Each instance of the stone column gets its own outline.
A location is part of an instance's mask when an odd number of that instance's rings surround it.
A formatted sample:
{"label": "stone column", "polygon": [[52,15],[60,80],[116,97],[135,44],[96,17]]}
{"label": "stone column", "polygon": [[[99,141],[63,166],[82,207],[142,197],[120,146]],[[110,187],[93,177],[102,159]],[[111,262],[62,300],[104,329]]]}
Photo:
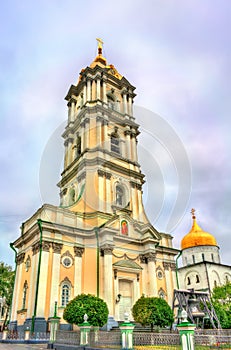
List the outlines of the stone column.
{"label": "stone column", "polygon": [[155,263],[156,259],[156,255],[154,252],[150,252],[146,254],[145,255],[147,259],[148,267],[149,289],[149,295],[152,296],[156,297],[158,294],[157,289],[156,272],[156,268]]}
{"label": "stone column", "polygon": [[99,78],[97,79],[96,88],[96,99],[99,100],[100,100],[101,96],[101,83]]}
{"label": "stone column", "polygon": [[107,244],[101,247],[101,251],[103,252],[104,260],[103,266],[104,292],[104,299],[108,306],[109,310],[109,315],[113,315],[113,305],[114,307],[113,298],[113,289],[112,280],[113,276],[112,265],[112,256],[113,246]]}
{"label": "stone column", "polygon": [[106,103],[107,103],[106,87],[106,79],[103,79],[103,102]]}
{"label": "stone column", "polygon": [[131,134],[131,147],[132,151],[131,153],[132,155],[131,154],[132,161],[137,162],[137,149],[136,138],[136,134],[137,133],[133,132]]}
{"label": "stone column", "polygon": [[32,317],[33,313],[35,293],[36,279],[37,277],[38,261],[39,254],[35,254],[37,253],[34,251],[32,256],[31,263],[31,274],[29,287],[28,294],[28,308],[27,317]]}
{"label": "stone column", "polygon": [[91,101],[91,87],[92,83],[90,79],[88,79],[87,82],[87,102]]}
{"label": "stone column", "polygon": [[127,103],[127,94],[125,93],[123,93],[123,110],[124,114],[127,114],[128,112],[127,106],[128,108]]}
{"label": "stone column", "polygon": [[75,118],[75,112],[76,100],[72,99],[70,100],[71,106],[71,111],[70,118],[70,122],[73,123]]}
{"label": "stone column", "polygon": [[104,148],[105,150],[109,150],[109,146],[108,131],[108,121],[106,120],[103,121],[104,138]]}
{"label": "stone column", "polygon": [[59,288],[60,278],[60,256],[63,245],[63,244],[53,242],[52,245],[53,251],[52,270],[51,282],[50,301],[50,310],[49,315],[53,315],[54,313],[54,308],[55,302],[59,302],[57,303],[60,304]]}
{"label": "stone column", "polygon": [[85,104],[87,100],[87,90],[86,81],[83,88],[83,104]]}
{"label": "stone column", "polygon": [[[22,288],[20,283],[21,281],[22,272],[23,264],[25,256],[25,253],[20,253],[19,255],[18,253],[16,260],[17,268],[15,282],[14,288],[14,292],[13,296],[14,296],[13,300],[14,300],[12,312],[11,317],[11,321],[16,321],[17,319],[17,310],[20,309],[21,309],[21,305],[19,303],[19,292]],[[30,291],[31,289],[32,285],[31,287],[30,285]]]}
{"label": "stone column", "polygon": [[104,174],[106,175],[106,212],[110,212],[111,208],[112,201],[111,194],[111,178],[112,174],[108,173]]}
{"label": "stone column", "polygon": [[45,313],[46,300],[47,296],[47,290],[48,290],[47,286],[48,266],[49,258],[50,242],[43,241],[42,244],[42,256],[40,268],[40,273],[39,284],[37,302],[37,313],[36,317],[45,317],[44,313]]}
{"label": "stone column", "polygon": [[163,266],[165,270],[165,274],[166,288],[167,296],[167,300],[170,305],[172,305],[172,297],[173,299],[172,291],[173,289],[171,287],[170,270],[169,272],[170,267],[170,263],[166,262],[163,262]]}
{"label": "stone column", "polygon": [[89,148],[89,134],[90,130],[89,129],[90,120],[87,116],[87,119],[86,117],[84,121],[85,123],[85,130],[84,137],[85,149],[88,148]]}
{"label": "stone column", "polygon": [[126,140],[126,157],[129,159],[131,159],[131,137],[130,139],[131,132],[130,130],[126,130],[124,133]]}
{"label": "stone column", "polygon": [[76,296],[82,293],[82,256],[84,252],[84,247],[74,246],[75,260],[74,265],[75,263],[74,282],[74,296]]}
{"label": "stone column", "polygon": [[96,120],[96,132],[97,134],[96,138],[97,146],[101,146],[102,137],[101,135],[101,131],[102,117],[99,115],[97,115]]}
{"label": "stone column", "polygon": [[128,104],[128,113],[131,117],[133,115],[132,106],[132,97],[133,96],[129,95]]}

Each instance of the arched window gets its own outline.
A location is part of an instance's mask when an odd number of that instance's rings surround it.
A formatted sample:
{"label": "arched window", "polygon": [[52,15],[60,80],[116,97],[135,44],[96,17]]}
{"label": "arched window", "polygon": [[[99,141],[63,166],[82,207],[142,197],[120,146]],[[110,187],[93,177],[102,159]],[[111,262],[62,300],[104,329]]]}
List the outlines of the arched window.
{"label": "arched window", "polygon": [[64,307],[68,304],[70,297],[70,288],[69,284],[66,283],[62,285],[61,296],[61,306]]}
{"label": "arched window", "polygon": [[187,277],[187,285],[190,285],[191,284],[190,277]]}
{"label": "arched window", "polygon": [[120,154],[120,144],[118,135],[114,134],[112,134],[111,137],[111,151],[116,153]]}
{"label": "arched window", "polygon": [[115,108],[115,102],[112,96],[111,95],[107,95],[107,99],[108,107],[114,110]]}
{"label": "arched window", "polygon": [[116,205],[121,206],[125,205],[124,204],[124,192],[123,188],[119,185],[117,185],[116,188]]}
{"label": "arched window", "polygon": [[74,188],[71,188],[69,192],[69,205],[71,205],[75,203],[75,192]]}
{"label": "arched window", "polygon": [[200,276],[196,275],[196,283],[200,283],[199,277]]}
{"label": "arched window", "polygon": [[81,137],[79,136],[77,137],[76,146],[76,157],[78,157],[81,153]]}

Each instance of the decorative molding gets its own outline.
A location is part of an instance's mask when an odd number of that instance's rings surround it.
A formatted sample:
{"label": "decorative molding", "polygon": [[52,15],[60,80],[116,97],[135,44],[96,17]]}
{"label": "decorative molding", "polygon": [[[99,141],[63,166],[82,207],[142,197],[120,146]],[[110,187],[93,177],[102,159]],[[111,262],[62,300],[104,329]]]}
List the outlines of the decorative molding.
{"label": "decorative molding", "polygon": [[142,254],[140,256],[140,262],[143,263],[155,262],[156,260],[156,253],[152,252],[148,252],[150,253]]}
{"label": "decorative molding", "polygon": [[103,256],[106,255],[112,255],[112,254],[114,247],[114,246],[107,244],[101,247],[101,252]]}
{"label": "decorative molding", "polygon": [[47,241],[42,241],[42,250],[48,252],[49,252],[50,248],[51,246],[52,248],[52,243]]}
{"label": "decorative molding", "polygon": [[169,270],[171,267],[171,263],[169,262],[163,262],[163,266],[165,270]]}
{"label": "decorative molding", "polygon": [[65,283],[68,283],[73,289],[73,286],[69,278],[67,276],[60,282],[60,286]]}
{"label": "decorative molding", "polygon": [[127,259],[133,261],[137,260],[139,257],[139,255],[134,258],[130,258],[125,252],[123,255],[119,256],[112,252],[112,255],[117,258],[120,259],[124,259],[122,258]]}
{"label": "decorative molding", "polygon": [[172,271],[176,271],[176,263],[170,263],[170,267]]}
{"label": "decorative molding", "polygon": [[18,255],[17,254],[16,260],[16,264],[19,265],[24,262],[25,254],[26,253],[22,253]]}
{"label": "decorative molding", "polygon": [[112,176],[112,174],[108,172],[104,171],[100,169],[97,170],[98,176],[104,177],[105,175],[106,179],[109,179],[110,180]]}
{"label": "decorative molding", "polygon": [[37,254],[39,252],[40,248],[40,242],[36,242],[36,243],[32,245],[32,251],[33,255]]}
{"label": "decorative molding", "polygon": [[86,172],[85,171],[77,177],[77,181],[80,182],[82,181],[80,180],[84,180],[86,177]]}
{"label": "decorative molding", "polygon": [[82,256],[84,252],[84,248],[82,247],[74,246],[74,249],[75,257],[82,257]]}
{"label": "decorative molding", "polygon": [[132,188],[138,188],[136,189],[141,190],[142,189],[142,185],[136,182],[132,181],[130,181],[130,184]]}
{"label": "decorative molding", "polygon": [[62,251],[63,244],[54,242],[52,243],[53,253],[61,254],[61,249]]}

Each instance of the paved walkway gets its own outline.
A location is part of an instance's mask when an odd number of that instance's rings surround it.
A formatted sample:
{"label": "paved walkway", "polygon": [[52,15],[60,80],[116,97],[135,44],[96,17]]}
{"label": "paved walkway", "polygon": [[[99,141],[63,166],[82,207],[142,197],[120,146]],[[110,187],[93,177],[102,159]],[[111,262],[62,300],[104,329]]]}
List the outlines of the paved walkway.
{"label": "paved walkway", "polygon": [[43,350],[47,349],[47,344],[16,344],[0,343],[0,350],[34,350]]}

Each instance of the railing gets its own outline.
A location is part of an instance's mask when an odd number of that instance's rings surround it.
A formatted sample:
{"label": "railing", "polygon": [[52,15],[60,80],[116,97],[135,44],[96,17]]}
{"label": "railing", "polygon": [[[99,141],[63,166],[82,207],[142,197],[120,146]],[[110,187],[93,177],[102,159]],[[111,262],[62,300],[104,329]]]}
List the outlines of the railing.
{"label": "railing", "polygon": [[17,342],[22,342],[25,340],[27,340],[33,342],[48,342],[50,337],[50,333],[42,332],[29,333],[28,337],[26,339],[26,332],[22,331],[23,332],[13,331],[8,331],[4,334],[5,330],[4,332],[0,332],[0,340],[2,341]]}
{"label": "railing", "polygon": [[74,345],[79,345],[80,343],[80,332],[78,331],[60,331],[60,330],[56,332],[56,339],[55,343],[59,344]]}

